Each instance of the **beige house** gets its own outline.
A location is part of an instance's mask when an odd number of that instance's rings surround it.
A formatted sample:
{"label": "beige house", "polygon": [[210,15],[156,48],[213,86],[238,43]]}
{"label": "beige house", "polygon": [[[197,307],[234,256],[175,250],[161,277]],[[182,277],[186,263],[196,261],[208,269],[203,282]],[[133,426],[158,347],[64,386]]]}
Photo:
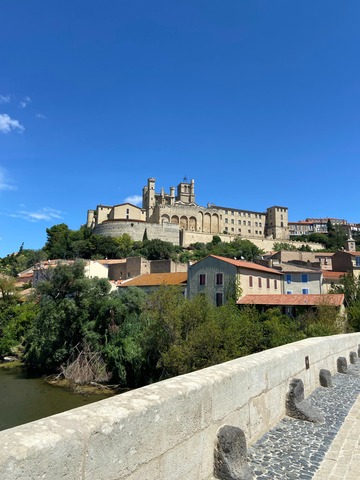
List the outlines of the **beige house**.
{"label": "beige house", "polygon": [[210,255],[204,259],[189,266],[188,274],[187,297],[191,298],[198,294],[205,293],[215,305],[219,306],[225,303],[229,295],[235,292],[237,296],[242,296],[248,294],[279,294],[283,293],[283,274],[277,270],[254,263],[241,260],[237,260],[213,255]]}
{"label": "beige house", "polygon": [[155,178],[149,178],[146,186],[142,187],[142,208],[127,203],[111,206],[98,205],[96,209],[88,211],[87,220],[87,226],[94,229],[94,233],[102,235],[117,236],[127,233],[135,240],[142,240],[146,229],[148,239],[158,238],[177,244],[183,245],[183,237],[180,232],[190,232],[198,237],[195,241],[203,241],[202,235],[230,235],[234,237],[249,238],[268,238],[285,240],[289,238],[288,219],[288,207],[272,206],[264,212],[258,212],[236,208],[222,207],[209,204],[205,207],[197,205],[196,201],[194,180],[180,182],[177,187],[170,187],[170,192],[166,193],[163,188],[157,194],[155,188]]}
{"label": "beige house", "polygon": [[267,266],[275,268],[281,265],[281,264],[290,262],[293,264],[301,265],[305,267],[309,267],[320,268],[323,270],[332,270],[332,259],[333,253],[323,252],[314,252],[292,251],[287,251],[283,250],[281,251],[269,254],[263,257],[267,260]]}
{"label": "beige house", "polygon": [[[33,268],[33,286],[36,286],[40,281],[48,280],[51,276],[51,272],[56,266],[61,265],[69,265],[74,263],[74,260],[68,260],[57,259],[53,260],[50,260],[38,263]],[[86,278],[103,278],[108,279],[108,270],[107,266],[103,265],[98,261],[88,260],[82,260],[84,263],[84,273]]]}
{"label": "beige house", "polygon": [[187,272],[187,263],[178,263],[171,260],[148,260],[142,257],[129,257],[125,259],[97,260],[101,264],[107,266],[109,273],[109,280],[125,280],[146,274],[163,273],[170,273]]}

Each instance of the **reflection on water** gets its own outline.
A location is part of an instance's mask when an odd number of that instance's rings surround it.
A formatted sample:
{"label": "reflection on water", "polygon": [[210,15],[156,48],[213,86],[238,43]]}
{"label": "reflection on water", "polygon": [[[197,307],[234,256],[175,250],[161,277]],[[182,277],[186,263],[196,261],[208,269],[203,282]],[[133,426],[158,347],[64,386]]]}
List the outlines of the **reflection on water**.
{"label": "reflection on water", "polygon": [[108,397],[100,395],[83,395],[75,394],[62,388],[52,386],[48,384],[41,378],[32,378],[26,375],[21,368],[9,369],[0,368],[0,430],[2,430],[45,417],[91,403]]}

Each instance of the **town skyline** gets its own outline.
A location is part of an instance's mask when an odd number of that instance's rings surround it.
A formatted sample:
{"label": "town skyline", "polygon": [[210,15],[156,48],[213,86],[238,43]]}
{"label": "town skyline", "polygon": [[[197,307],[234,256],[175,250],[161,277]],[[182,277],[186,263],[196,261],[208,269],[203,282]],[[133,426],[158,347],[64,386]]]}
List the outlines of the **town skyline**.
{"label": "town skyline", "polygon": [[96,204],[115,205],[129,201],[138,206],[145,178],[155,176],[159,190],[181,182],[184,177],[196,179],[196,203],[205,207],[208,203],[262,212],[269,205],[283,205],[289,208],[289,221],[294,222],[310,217],[344,218],[351,223],[359,222],[356,192],[349,179],[339,181],[345,171],[354,176],[359,172],[360,149],[358,140],[360,67],[357,61],[360,39],[357,23],[360,12],[359,2],[351,1],[344,6],[332,0],[298,5],[286,2],[230,1],[224,6],[216,2],[186,1],[176,4],[156,0],[150,4],[142,0],[135,5],[124,5],[111,0],[104,5],[97,1],[80,1],[73,5],[56,5],[40,0],[36,5],[25,2],[6,3],[2,8],[0,105],[0,257],[17,251],[23,242],[25,248],[42,248],[46,239],[46,228],[64,222],[73,230],[84,224],[87,209]]}

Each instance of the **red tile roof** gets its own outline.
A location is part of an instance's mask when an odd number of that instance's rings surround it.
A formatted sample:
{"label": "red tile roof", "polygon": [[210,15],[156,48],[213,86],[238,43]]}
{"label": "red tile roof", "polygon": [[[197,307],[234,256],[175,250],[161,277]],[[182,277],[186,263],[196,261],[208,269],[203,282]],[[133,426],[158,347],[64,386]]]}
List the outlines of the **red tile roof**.
{"label": "red tile roof", "polygon": [[277,270],[257,264],[256,263],[242,260],[233,259],[225,257],[213,255],[209,255],[209,257],[215,258],[233,265],[237,267],[249,269],[266,272],[276,274],[282,276],[283,274]]}
{"label": "red tile roof", "polygon": [[172,285],[178,285],[186,283],[187,279],[187,272],[179,272],[175,273],[162,273],[144,274],[128,280],[123,281],[119,286],[121,287],[138,286],[149,286]]}
{"label": "red tile roof", "polygon": [[241,298],[237,302],[238,305],[263,305],[286,306],[302,306],[323,305],[339,306],[343,304],[344,298],[344,294],[277,294],[273,295],[247,295]]}
{"label": "red tile roof", "polygon": [[323,275],[324,279],[339,279],[346,274],[344,273],[346,272],[337,272],[329,270],[323,270]]}

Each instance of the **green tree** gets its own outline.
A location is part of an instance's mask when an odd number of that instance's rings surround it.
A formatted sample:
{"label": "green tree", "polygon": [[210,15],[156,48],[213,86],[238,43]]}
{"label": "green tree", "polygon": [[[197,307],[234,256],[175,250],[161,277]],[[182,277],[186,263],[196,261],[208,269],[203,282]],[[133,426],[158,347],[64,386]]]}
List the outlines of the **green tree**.
{"label": "green tree", "polygon": [[70,247],[70,229],[66,224],[62,223],[46,229],[47,236],[47,240],[44,248],[47,254],[49,259],[61,259],[72,258]]}

